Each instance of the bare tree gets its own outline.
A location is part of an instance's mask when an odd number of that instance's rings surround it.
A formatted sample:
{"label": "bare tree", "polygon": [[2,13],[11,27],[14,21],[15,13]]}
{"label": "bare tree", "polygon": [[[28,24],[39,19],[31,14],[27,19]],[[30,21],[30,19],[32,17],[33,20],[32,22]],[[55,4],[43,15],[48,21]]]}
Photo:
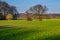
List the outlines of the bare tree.
{"label": "bare tree", "polygon": [[5,19],[6,13],[6,12],[9,8],[9,7],[8,3],[4,2],[5,1],[0,1],[0,9],[3,16],[2,15],[2,19]]}
{"label": "bare tree", "polygon": [[47,9],[47,7],[45,6],[43,6],[39,4],[37,5],[36,5],[32,7],[27,11],[28,13],[37,14],[39,17],[40,21],[42,21],[42,17],[43,13],[45,13]]}

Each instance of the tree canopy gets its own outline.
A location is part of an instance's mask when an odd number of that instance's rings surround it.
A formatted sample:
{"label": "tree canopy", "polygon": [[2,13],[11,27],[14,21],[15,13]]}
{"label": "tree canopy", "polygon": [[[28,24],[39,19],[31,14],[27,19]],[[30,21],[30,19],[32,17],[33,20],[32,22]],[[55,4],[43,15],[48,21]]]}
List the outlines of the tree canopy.
{"label": "tree canopy", "polygon": [[33,6],[26,11],[26,13],[36,13],[41,14],[47,11],[47,7],[45,6],[43,6],[39,4],[34,6]]}

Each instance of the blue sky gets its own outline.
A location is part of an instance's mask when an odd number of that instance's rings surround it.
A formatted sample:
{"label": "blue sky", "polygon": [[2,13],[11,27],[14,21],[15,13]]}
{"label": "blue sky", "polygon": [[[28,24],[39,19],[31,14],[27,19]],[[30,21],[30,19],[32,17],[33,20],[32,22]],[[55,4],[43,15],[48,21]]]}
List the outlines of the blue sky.
{"label": "blue sky", "polygon": [[38,4],[45,5],[47,6],[48,10],[47,12],[50,13],[60,13],[60,0],[17,0],[19,1],[15,0],[1,0],[7,2],[8,4],[16,6],[16,7],[18,11],[18,12],[22,13],[29,9],[30,7]]}

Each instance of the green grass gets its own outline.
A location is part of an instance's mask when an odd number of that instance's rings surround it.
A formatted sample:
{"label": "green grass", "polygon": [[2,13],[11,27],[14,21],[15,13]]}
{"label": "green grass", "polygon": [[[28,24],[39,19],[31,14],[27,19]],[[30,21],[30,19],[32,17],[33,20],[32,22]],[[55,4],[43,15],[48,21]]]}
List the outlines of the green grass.
{"label": "green grass", "polygon": [[33,21],[19,20],[0,20],[0,40],[60,40],[60,20],[56,19],[58,20],[52,20],[54,19],[50,20],[46,20],[40,21],[33,20]]}

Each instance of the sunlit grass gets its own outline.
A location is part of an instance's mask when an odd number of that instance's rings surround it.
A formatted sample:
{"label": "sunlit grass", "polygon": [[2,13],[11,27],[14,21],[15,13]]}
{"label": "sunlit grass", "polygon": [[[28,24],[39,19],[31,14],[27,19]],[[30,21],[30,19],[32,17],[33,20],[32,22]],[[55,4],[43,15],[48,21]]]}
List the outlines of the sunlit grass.
{"label": "sunlit grass", "polygon": [[47,19],[42,20],[44,21],[35,20],[31,21],[21,20],[0,20],[0,40],[60,40],[60,18],[59,20],[57,19],[49,19],[51,20]]}

